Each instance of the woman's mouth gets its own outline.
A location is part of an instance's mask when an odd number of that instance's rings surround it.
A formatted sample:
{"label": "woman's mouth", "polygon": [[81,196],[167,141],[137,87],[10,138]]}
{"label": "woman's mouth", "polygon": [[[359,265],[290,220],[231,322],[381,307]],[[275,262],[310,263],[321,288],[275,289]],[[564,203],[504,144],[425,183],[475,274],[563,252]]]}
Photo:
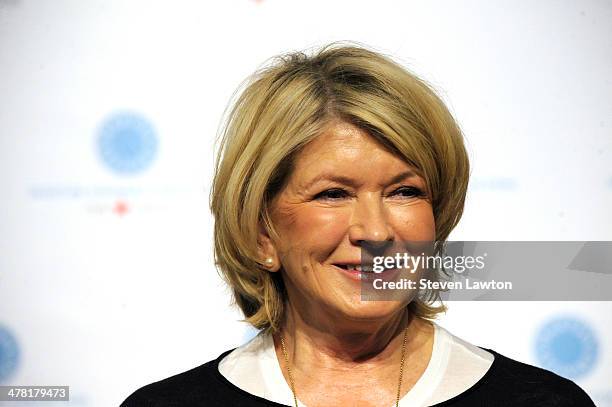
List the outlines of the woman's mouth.
{"label": "woman's mouth", "polygon": [[387,269],[382,272],[373,272],[373,266],[369,265],[336,263],[331,265],[340,271],[345,275],[350,278],[357,281],[372,281],[377,278],[382,278],[386,280],[395,278],[396,274],[399,270],[397,269]]}
{"label": "woman's mouth", "polygon": [[371,266],[364,265],[358,264],[333,264],[334,267],[339,270],[345,275],[356,281],[371,280],[374,278],[377,273],[374,273]]}

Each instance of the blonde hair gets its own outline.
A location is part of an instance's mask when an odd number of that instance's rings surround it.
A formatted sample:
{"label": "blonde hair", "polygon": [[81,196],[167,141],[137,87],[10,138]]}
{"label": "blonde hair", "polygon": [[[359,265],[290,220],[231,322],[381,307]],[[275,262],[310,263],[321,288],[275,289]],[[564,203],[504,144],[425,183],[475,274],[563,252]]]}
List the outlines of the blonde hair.
{"label": "blonde hair", "polygon": [[[270,202],[282,188],[291,173],[295,155],[308,143],[322,133],[331,120],[340,119],[362,128],[419,171],[426,181],[436,224],[436,240],[444,242],[461,217],[469,178],[469,163],[460,128],[444,104],[429,85],[383,54],[352,44],[333,43],[322,48],[310,56],[303,52],[293,52],[273,58],[272,63],[258,71],[248,79],[227,115],[221,133],[211,194],[211,209],[215,218],[214,235],[214,249],[215,261],[222,276],[232,289],[235,302],[243,311],[246,321],[259,329],[277,330],[282,319],[286,297],[281,273],[271,273],[258,262],[258,234],[260,226],[265,228],[273,239],[278,237],[270,218]],[[430,320],[445,309],[437,292],[430,292],[408,304],[411,313]]]}

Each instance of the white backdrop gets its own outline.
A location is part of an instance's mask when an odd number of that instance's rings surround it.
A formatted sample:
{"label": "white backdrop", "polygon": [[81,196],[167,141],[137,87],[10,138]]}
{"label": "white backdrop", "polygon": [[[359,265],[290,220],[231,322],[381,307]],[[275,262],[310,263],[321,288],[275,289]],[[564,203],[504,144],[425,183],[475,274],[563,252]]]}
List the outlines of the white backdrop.
{"label": "white backdrop", "polygon": [[[612,240],[612,1],[334,1],[236,0],[232,1],[0,0],[0,371],[0,384],[31,385],[70,385],[72,401],[53,405],[115,406],[137,387],[202,364],[253,335],[229,304],[229,294],[220,281],[212,263],[212,220],[208,207],[214,139],[224,109],[237,85],[271,56],[339,40],[357,41],[389,54],[434,85],[448,103],[465,132],[473,168],[465,215],[452,240]],[[602,406],[612,406],[612,302],[452,303],[440,324],[464,339],[525,362],[551,368],[579,383]],[[117,128],[140,132],[144,138],[127,145],[108,139]]]}

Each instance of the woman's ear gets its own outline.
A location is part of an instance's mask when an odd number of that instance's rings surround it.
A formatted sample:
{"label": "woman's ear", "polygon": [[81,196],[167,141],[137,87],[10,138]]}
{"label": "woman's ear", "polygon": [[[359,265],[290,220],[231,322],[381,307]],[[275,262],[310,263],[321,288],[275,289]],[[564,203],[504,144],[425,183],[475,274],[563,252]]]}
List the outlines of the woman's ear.
{"label": "woman's ear", "polygon": [[258,262],[260,264],[266,269],[271,272],[277,272],[280,268],[280,262],[276,248],[265,227],[260,223],[258,233],[258,253],[259,257]]}

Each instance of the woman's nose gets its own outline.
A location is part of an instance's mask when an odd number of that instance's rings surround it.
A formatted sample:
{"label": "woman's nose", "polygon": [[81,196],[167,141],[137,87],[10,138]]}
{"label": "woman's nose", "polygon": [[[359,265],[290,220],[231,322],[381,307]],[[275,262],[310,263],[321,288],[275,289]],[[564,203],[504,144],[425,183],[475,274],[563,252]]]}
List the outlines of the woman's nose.
{"label": "woman's nose", "polygon": [[389,219],[388,212],[383,203],[380,197],[370,196],[369,197],[360,199],[356,202],[354,208],[349,229],[349,238],[351,242],[356,245],[360,245],[365,241],[373,244],[382,243],[393,241],[394,235]]}

